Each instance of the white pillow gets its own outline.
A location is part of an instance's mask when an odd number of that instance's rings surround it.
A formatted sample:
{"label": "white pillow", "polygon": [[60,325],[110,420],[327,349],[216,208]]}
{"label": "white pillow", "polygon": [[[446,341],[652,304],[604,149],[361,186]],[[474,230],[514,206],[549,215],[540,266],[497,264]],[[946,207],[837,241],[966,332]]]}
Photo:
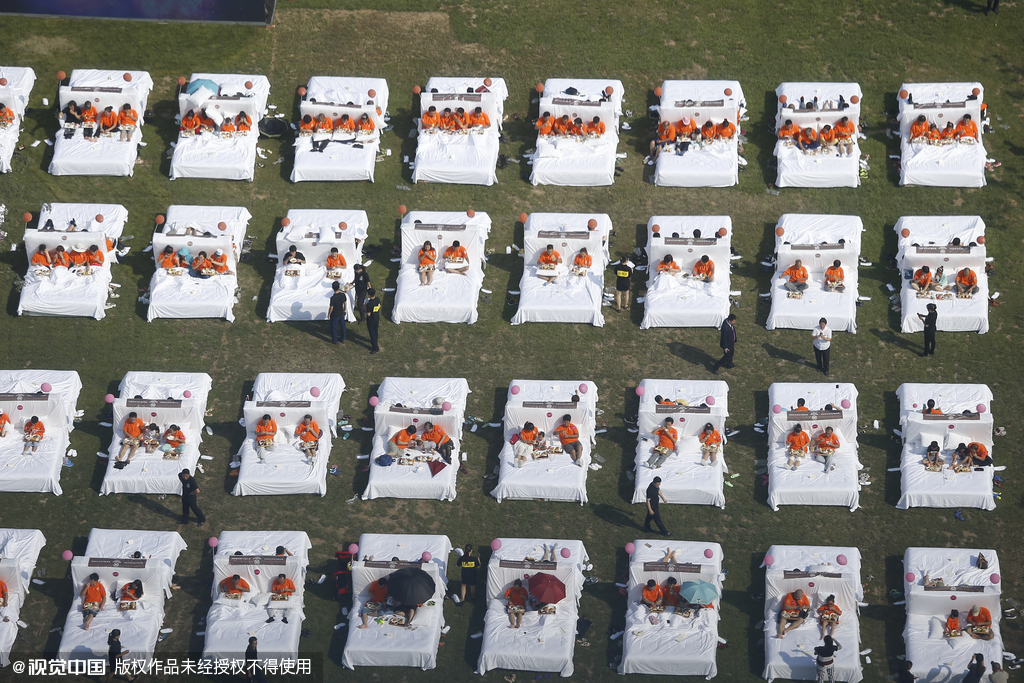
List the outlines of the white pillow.
{"label": "white pillow", "polygon": [[974,639],[967,635],[961,635],[960,637],[948,638],[947,641],[952,649],[955,651],[960,651],[973,648],[974,646]]}
{"label": "white pillow", "polygon": [[931,617],[929,621],[928,639],[944,639],[945,623],[937,617]]}
{"label": "white pillow", "polygon": [[942,449],[946,435],[942,433],[928,432],[921,432],[919,438],[921,449],[925,451],[932,441],[936,441]]}
{"label": "white pillow", "polygon": [[695,435],[688,436],[681,436],[677,442],[676,452],[681,453],[699,450],[699,438]]}
{"label": "white pillow", "polygon": [[944,450],[955,450],[960,443],[969,444],[973,439],[964,434],[960,434],[957,430],[947,430],[945,437],[945,441]]}

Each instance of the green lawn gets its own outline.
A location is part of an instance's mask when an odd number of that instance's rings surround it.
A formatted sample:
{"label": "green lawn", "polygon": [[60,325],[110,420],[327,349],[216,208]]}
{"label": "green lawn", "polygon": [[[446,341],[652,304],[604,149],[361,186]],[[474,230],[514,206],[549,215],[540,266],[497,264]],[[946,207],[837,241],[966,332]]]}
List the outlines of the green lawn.
{"label": "green lawn", "polygon": [[[333,1],[281,1],[273,28],[4,18],[0,61],[35,68],[38,77],[22,143],[54,136],[55,72],[80,68],[147,69],[155,79],[141,160],[133,179],[49,177],[50,147],[26,147],[0,185],[12,240],[21,239],[20,215],[50,201],[117,201],[129,208],[132,253],[113,272],[124,294],[105,320],[18,318],[14,279],[26,271],[25,253],[0,249],[0,290],[9,293],[0,328],[1,366],[75,369],[86,385],[79,404],[87,414],[71,439],[80,456],[62,477],[63,497],[8,493],[0,497],[0,525],[42,529],[49,542],[38,564],[48,580],[30,595],[15,653],[55,652],[72,592],[61,550],[83,551],[91,527],[174,529],[177,500],[143,496],[97,496],[105,462],[91,455],[109,443],[103,398],[128,370],[205,371],[214,378],[211,454],[200,500],[211,524],[181,530],[191,548],[178,561],[180,593],[167,604],[167,624],[176,630],[157,652],[201,652],[198,621],[206,614],[211,565],[205,539],[225,529],[304,529],[312,537],[311,572],[334,571],[333,554],[365,532],[444,533],[456,544],[487,544],[496,535],[582,538],[603,583],[585,592],[580,612],[593,620],[592,647],[575,652],[578,680],[619,681],[609,664],[619,651],[607,635],[621,628],[625,603],[612,583],[627,569],[623,545],[641,535],[642,508],[630,504],[633,437],[619,418],[636,410],[635,384],[642,378],[704,379],[718,351],[716,330],[639,330],[642,308],[607,316],[606,327],[532,325],[512,327],[502,291],[517,288],[522,266],[502,248],[521,239],[520,211],[605,212],[614,220],[616,253],[641,244],[653,214],[730,214],[735,227],[734,289],[740,289],[738,368],[721,374],[731,387],[732,423],[742,430],[727,448],[736,486],[727,490],[727,509],[668,506],[663,515],[677,537],[721,542],[729,571],[720,630],[731,646],[718,657],[720,679],[755,681],[764,666],[756,628],[764,606],[749,595],[763,592],[762,554],[773,543],[859,546],[871,605],[862,613],[862,643],[874,650],[864,680],[881,680],[894,671],[902,646],[903,612],[885,594],[901,580],[901,556],[909,544],[995,548],[1002,554],[1004,595],[1019,595],[1024,555],[1014,545],[1024,530],[1012,464],[1002,502],[991,514],[967,509],[960,523],[950,510],[896,510],[899,448],[889,437],[897,422],[895,388],[907,381],[984,382],[995,391],[994,416],[1011,434],[998,442],[995,457],[1007,465],[1016,451],[1022,404],[1020,349],[1020,232],[1024,44],[1019,2],[1004,2],[1001,17],[981,15],[982,0],[835,3],[829,2],[611,2],[381,0],[374,10],[341,11]],[[356,455],[369,449],[368,432],[336,443],[330,458],[343,469],[324,497],[233,498],[226,465],[245,434],[237,423],[247,385],[260,371],[340,371],[349,387],[342,410],[369,416],[367,400],[384,376],[465,376],[472,390],[468,413],[497,421],[511,378],[589,379],[597,383],[610,429],[595,449],[609,464],[589,477],[589,505],[495,501],[482,477],[497,463],[499,432],[487,429],[465,436],[469,471],[454,503],[379,500],[346,504],[367,482]],[[860,436],[861,458],[874,477],[855,513],[833,508],[769,508],[753,460],[765,457],[765,441],[750,426],[767,412],[767,387],[774,381],[817,381],[808,332],[763,329],[768,307],[757,297],[770,278],[757,262],[771,250],[774,221],[784,212],[857,214],[864,220],[863,255],[876,265],[861,269],[861,293],[873,299],[858,311],[859,333],[836,336],[832,377],[858,385],[862,424],[882,422]],[[290,208],[360,208],[370,215],[370,241],[384,248],[369,270],[376,286],[393,286],[396,270],[385,257],[397,239],[398,204],[422,210],[476,209],[492,216],[491,258],[485,284],[496,296],[474,326],[382,324],[382,355],[369,356],[361,326],[340,352],[324,343],[325,325],[264,322],[274,266],[266,261],[281,219]],[[499,171],[496,187],[423,186],[399,192],[412,178],[399,159],[415,150],[408,133],[417,110],[411,88],[434,75],[502,75],[511,89],[505,112],[535,117],[533,85],[555,75],[622,79],[633,130],[622,138],[624,172],[610,188],[531,187],[526,163]],[[377,167],[376,184],[290,184],[289,144],[261,141],[272,152],[252,183],[168,179],[167,145],[176,138],[173,100],[177,77],[195,71],[267,74],[278,110],[297,114],[296,88],[313,75],[386,76],[394,131],[383,139],[395,154]],[[903,335],[887,301],[885,256],[896,253],[893,225],[901,215],[948,213],[983,215],[1004,306],[992,308],[989,334],[941,334],[934,359],[918,359],[921,336]],[[145,322],[145,309],[133,299],[154,272],[146,247],[155,216],[172,203],[242,205],[252,211],[253,259],[239,269],[242,294],[234,325],[214,320]],[[747,169],[734,189],[659,189],[641,180],[652,90],[666,78],[738,79],[749,101]],[[889,156],[899,149],[883,132],[900,83],[912,81],[983,81],[995,128],[985,145],[1002,164],[982,190],[901,187]],[[860,189],[788,190],[770,197],[774,88],[785,80],[853,80],[863,87],[872,171]],[[484,607],[446,609],[452,628],[435,670],[342,671],[343,631],[333,631],[341,611],[327,582],[307,597],[304,652],[324,654],[324,680],[473,681]],[[528,122],[508,122],[505,153],[519,157],[536,143]],[[1004,622],[1005,649],[1024,652],[1020,622]]]}

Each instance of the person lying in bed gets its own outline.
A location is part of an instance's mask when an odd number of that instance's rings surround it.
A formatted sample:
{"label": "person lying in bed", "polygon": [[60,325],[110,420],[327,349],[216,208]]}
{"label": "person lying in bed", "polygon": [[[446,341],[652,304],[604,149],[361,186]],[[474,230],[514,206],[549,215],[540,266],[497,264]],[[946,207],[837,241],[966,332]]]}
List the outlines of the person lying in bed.
{"label": "person lying in bed", "polygon": [[456,273],[462,275],[466,275],[470,267],[469,264],[468,253],[458,240],[455,240],[450,247],[445,250],[443,256],[446,262],[445,266],[445,270],[450,273]]}
{"label": "person lying in bed", "polygon": [[815,440],[815,451],[818,456],[824,459],[824,471],[829,472],[834,470],[834,464],[835,453],[840,446],[840,441],[833,428],[829,425]]}
{"label": "person lying in bed", "polygon": [[115,460],[124,462],[126,451],[128,455],[127,462],[130,463],[142,441],[142,434],[144,426],[143,422],[138,417],[137,412],[130,412],[122,427],[124,438],[122,438],[120,451]]}
{"label": "person lying in bed", "polygon": [[562,259],[559,253],[554,248],[553,244],[548,244],[543,252],[539,254],[537,262],[538,268],[537,276],[549,283],[553,283],[556,280],[555,269],[557,265],[562,263]]}
{"label": "person lying in bed", "polygon": [[959,297],[968,298],[978,293],[979,290],[977,277],[972,269],[965,267],[957,273],[955,281],[956,292]]}
{"label": "person lying in bed", "polygon": [[32,416],[25,424],[23,429],[24,435],[24,447],[21,455],[26,455],[30,452],[37,453],[40,442],[45,438],[45,429],[44,425],[37,416]]}
{"label": "person lying in bed", "polygon": [[807,411],[811,410],[806,406],[806,400],[803,398],[797,398],[797,405],[794,411]]}
{"label": "person lying in bed", "polygon": [[291,245],[284,256],[283,261],[283,265],[303,265],[306,263],[306,259],[303,253],[298,251],[296,245]]}
{"label": "person lying in bed", "polygon": [[788,631],[797,628],[804,623],[809,613],[810,607],[810,601],[800,588],[783,597],[781,604],[776,638],[782,639]]}
{"label": "person lying in bed", "polygon": [[655,395],[655,401],[656,405],[676,405],[674,401],[666,399],[660,395]]}
{"label": "person lying in bed", "polygon": [[808,455],[810,438],[799,423],[794,426],[792,432],[786,437],[787,457],[787,467],[794,471],[798,468],[804,457]]}
{"label": "person lying in bed", "polygon": [[509,628],[517,629],[521,627],[523,615],[525,613],[529,594],[526,588],[522,584],[522,580],[517,578],[513,581],[513,586],[505,591],[504,596],[507,602],[507,610],[510,624]]}
{"label": "person lying in bed", "polygon": [[317,423],[313,420],[311,415],[306,414],[302,422],[297,425],[294,434],[299,440],[298,448],[309,458],[311,463],[314,462],[318,452],[318,443],[323,434]]}
{"label": "person lying in bed", "polygon": [[427,286],[432,285],[434,273],[436,269],[436,265],[437,253],[429,240],[424,242],[423,246],[418,250],[418,268],[420,283],[421,286]]}
{"label": "person lying in bed", "polygon": [[421,130],[432,130],[438,128],[441,122],[441,118],[435,106],[430,106],[427,112],[423,113],[420,120]]}
{"label": "person lying in bed", "polygon": [[992,619],[990,611],[986,608],[975,604],[971,609],[966,618],[967,623],[963,630],[968,635],[973,639],[984,640],[992,640],[994,636],[992,629]]}
{"label": "person lying in bed", "polygon": [[940,408],[936,407],[936,401],[933,399],[928,399],[922,411],[922,414],[929,415],[939,415],[943,414]]}
{"label": "person lying in bed", "polygon": [[126,103],[118,114],[118,127],[120,131],[120,142],[128,141],[137,127],[139,117],[137,112],[132,108],[130,104]]}
{"label": "person lying in bed", "polygon": [[717,456],[721,448],[722,438],[720,433],[715,429],[713,424],[709,422],[704,427],[701,433],[698,437],[702,458],[700,462],[701,466],[713,465],[717,460]]}
{"label": "person lying in bed", "polygon": [[53,263],[45,245],[40,245],[38,248],[36,253],[32,255],[30,262],[30,266],[40,266],[49,267]]}
{"label": "person lying in bed", "polygon": [[371,618],[376,618],[386,603],[388,596],[387,585],[388,581],[386,577],[382,577],[375,582],[370,583],[367,588],[368,596],[368,600],[364,603],[360,610],[361,624],[356,629],[364,629],[368,628],[368,620]]}
{"label": "person lying in bed", "polygon": [[954,138],[960,142],[968,142],[972,143],[980,141],[977,124],[974,123],[970,114],[965,114],[960,122],[957,123],[954,132]]}
{"label": "person lying in bed", "polygon": [[671,416],[664,419],[663,425],[654,430],[652,433],[658,440],[657,446],[653,447],[651,456],[646,463],[648,467],[656,469],[661,468],[663,463],[675,453],[678,441],[678,433],[674,426],[674,420]]}
{"label": "person lying in bed", "polygon": [[656,268],[656,273],[666,273],[670,275],[678,275],[681,270],[680,266],[674,261],[674,257],[670,254],[666,254],[661,262],[659,262]]}
{"label": "person lying in bed", "polygon": [[708,255],[703,255],[694,266],[691,274],[692,278],[707,282],[714,282],[715,267],[714,263]]}
{"label": "person lying in bed", "polygon": [[274,448],[274,442],[278,429],[277,425],[270,414],[264,414],[261,419],[257,423],[254,429],[255,435],[255,442],[257,454],[261,462],[266,462],[266,452]]}

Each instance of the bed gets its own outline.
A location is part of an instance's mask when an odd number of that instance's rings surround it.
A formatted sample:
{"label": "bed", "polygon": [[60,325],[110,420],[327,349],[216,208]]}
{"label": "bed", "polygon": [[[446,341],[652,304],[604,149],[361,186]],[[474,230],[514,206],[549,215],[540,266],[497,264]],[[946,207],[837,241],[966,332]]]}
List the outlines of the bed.
{"label": "bed", "polygon": [[[260,642],[259,654],[262,661],[270,659],[294,659],[298,657],[300,635],[302,631],[305,581],[309,550],[312,546],[306,533],[302,531],[225,531],[220,534],[213,563],[212,605],[207,615],[205,642],[202,658],[207,661],[222,659],[243,660],[249,637],[256,636]],[[293,610],[286,625],[281,619],[266,624],[271,583],[282,573],[294,583],[296,590],[287,604]],[[220,581],[237,573],[252,589],[240,599],[227,599],[219,594]],[[284,546],[292,555],[274,556],[277,546]]]}
{"label": "bed", "polygon": [[28,594],[40,551],[46,545],[46,539],[40,530],[1,528],[0,533],[0,578],[8,587],[8,603],[0,608],[0,668],[8,666],[10,662],[10,652],[18,636],[18,622]]}
{"label": "bed", "polygon": [[[653,216],[648,223],[648,277],[641,330],[656,327],[720,327],[729,313],[731,305],[730,296],[731,278],[730,274],[732,222],[729,216]],[[713,282],[705,282],[684,277],[658,273],[656,267],[667,254],[671,254],[683,273],[689,275],[702,256],[707,255],[715,266],[715,276]]]}
{"label": "bed", "polygon": [[42,393],[42,384],[50,384],[49,393],[62,403],[65,418],[64,427],[69,432],[74,431],[74,421],[83,415],[84,411],[77,409],[77,401],[83,385],[77,371],[72,371],[34,369],[0,370],[0,393],[23,394]]}
{"label": "bed", "polygon": [[[773,383],[769,389],[769,403],[772,407],[768,428],[768,505],[776,512],[781,505],[825,505],[849,507],[851,512],[859,508],[859,472],[862,468],[858,455],[857,388],[851,383]],[[811,439],[811,455],[804,458],[796,471],[787,468],[788,452],[786,438],[798,423]],[[830,425],[841,444],[835,453],[834,470],[826,472],[822,460],[812,456],[815,439]],[[796,410],[800,398],[805,398],[807,411]],[[824,410],[830,404],[835,410]]]}
{"label": "bed", "polygon": [[[7,437],[0,439],[0,491],[62,494],[60,483],[62,463],[69,445],[70,422],[74,419],[65,413],[68,397],[60,393],[61,387],[46,394],[37,388],[30,393],[22,393],[23,378],[16,378],[17,371],[12,371],[9,376],[14,382],[0,380],[0,412],[5,413],[12,422],[7,427]],[[24,455],[24,426],[33,416],[38,417],[45,429],[45,434],[34,454]],[[73,408],[78,393],[76,390],[70,404]],[[57,381],[48,372],[46,382]]]}
{"label": "bed", "polygon": [[298,135],[294,143],[295,159],[291,177],[291,182],[312,181],[373,181],[377,156],[380,149],[380,139],[386,124],[383,117],[387,111],[389,96],[387,80],[379,78],[335,77],[313,76],[308,82],[305,95],[299,103],[300,118],[308,115],[315,119],[322,112],[335,123],[346,113],[357,122],[365,112],[375,124],[375,130],[369,135],[344,134],[337,132],[330,135],[331,141],[323,152],[313,152],[312,142],[328,139],[326,133],[312,136]]}
{"label": "bed", "polygon": [[[635,475],[632,502],[646,504],[646,490],[656,475],[662,478],[661,492],[669,504],[712,505],[725,508],[724,479],[728,471],[723,449],[727,443],[725,424],[728,414],[728,384],[722,381],[700,381],[645,379],[639,385],[643,388],[638,415],[638,429],[634,471]],[[651,433],[663,424],[666,417],[672,417],[679,436],[676,453],[659,469],[652,469],[646,465],[658,440]],[[720,466],[702,466],[700,446],[697,437],[709,421],[722,436],[722,448],[717,457]],[[655,396],[661,396],[668,401],[675,401],[676,405],[657,405]]]}
{"label": "bed", "polygon": [[[362,262],[362,244],[367,237],[368,220],[366,212],[361,210],[294,209],[289,211],[276,238],[278,261],[267,316],[268,322],[311,320],[327,320],[333,282],[337,281],[343,285],[353,282],[353,265]],[[333,248],[337,248],[346,264],[339,274],[332,272],[330,278],[325,263]],[[284,265],[282,259],[292,245],[305,256],[306,264],[302,266]],[[355,291],[350,289],[348,296],[347,321],[355,321]]]}
{"label": "bed", "polygon": [[579,140],[572,138],[538,137],[536,149],[532,156],[533,168],[530,179],[532,185],[589,186],[605,186],[613,184],[617,152],[619,119],[622,114],[623,86],[621,81],[612,79],[563,79],[553,78],[546,81],[540,98],[539,111],[549,113],[557,119],[566,114],[572,119],[578,117],[589,123],[596,116],[606,125],[606,132],[602,137]]}
{"label": "bed", "polygon": [[[987,253],[985,242],[985,222],[978,216],[906,217],[898,219],[895,227],[898,243],[897,261],[902,275],[900,288],[901,310],[901,331],[906,333],[923,331],[923,322],[917,314],[927,314],[926,304],[935,303],[938,315],[937,329],[941,331],[975,331],[982,335],[989,330],[988,312],[989,284],[985,268]],[[920,298],[910,284],[914,273],[923,265],[929,266],[933,276],[937,267],[941,266],[952,284],[961,268],[968,267],[976,274],[979,291],[970,298],[959,298],[954,294],[947,298],[936,298],[935,292]],[[961,244],[957,246],[952,245],[953,239],[959,239]],[[905,229],[909,232],[905,238],[902,233]]]}
{"label": "bed", "polygon": [[[858,298],[858,268],[863,224],[858,216],[802,214],[784,214],[777,224],[775,242],[777,261],[771,287],[771,308],[766,325],[768,330],[779,328],[810,330],[818,326],[820,318],[826,317],[831,330],[856,333],[856,305]],[[803,266],[808,272],[807,288],[801,298],[789,298],[784,285],[788,278],[780,279],[784,271],[794,264],[796,260],[801,260]],[[824,287],[825,270],[839,259],[843,267],[845,291],[826,291]]]}
{"label": "bed", "polygon": [[80,275],[66,268],[47,269],[29,266],[18,306],[19,315],[92,317],[99,320],[104,318],[112,280],[112,266],[118,261],[114,247],[128,219],[128,213],[124,206],[113,204],[76,204],[54,203],[45,205],[41,209],[37,228],[25,230],[25,248],[29,258],[44,244],[50,252],[60,245],[69,253],[75,246],[86,248],[95,244],[104,254],[103,266],[90,268],[90,274]]}
{"label": "bed", "polygon": [[[986,152],[983,142],[984,89],[981,83],[903,83],[900,94],[907,93],[908,97],[898,96],[901,148],[900,185],[913,185],[980,188],[988,184],[985,175]],[[979,131],[979,141],[975,144],[930,145],[910,143],[909,135],[911,125],[920,115],[924,115],[929,123],[934,123],[942,130],[948,121],[957,124],[965,114],[970,114]]]}
{"label": "bed", "polygon": [[[897,505],[900,510],[915,507],[950,508],[968,507],[994,511],[996,506],[993,494],[993,466],[988,466],[960,474],[947,468],[959,443],[978,442],[986,446],[991,456],[995,457],[993,441],[992,393],[988,386],[979,384],[927,384],[907,383],[901,385],[896,392],[900,402],[900,416],[903,444],[900,464],[902,493]],[[928,472],[922,463],[927,447],[933,441],[938,442],[944,469],[940,472]],[[923,409],[930,398],[943,414],[923,415]]]}
{"label": "bed", "polygon": [[[75,557],[70,564],[74,598],[66,619],[58,650],[58,657],[65,660],[88,659],[106,659],[108,649],[107,638],[111,629],[120,629],[122,647],[131,651],[122,660],[127,665],[132,662],[147,663],[152,660],[160,630],[163,626],[165,601],[173,595],[172,584],[177,558],[188,547],[178,532],[91,529],[85,556]],[[91,573],[96,573],[107,592],[106,604],[93,620],[88,631],[82,628],[82,599],[79,592]],[[124,585],[137,579],[142,581],[144,593],[134,609],[120,610],[114,599]],[[141,554],[138,559],[133,557],[135,553]]]}
{"label": "bed", "polygon": [[[477,304],[484,274],[486,240],[491,230],[491,218],[484,212],[443,212],[413,211],[405,216],[401,225],[401,263],[392,318],[396,324],[403,322],[441,322],[474,324],[478,318]],[[425,241],[430,241],[437,254],[437,265],[431,286],[422,286],[419,277],[419,251]],[[469,270],[464,274],[447,272],[448,263],[442,254],[456,240],[467,250]]]}
{"label": "bed", "polygon": [[[774,90],[779,99],[775,125],[776,132],[789,120],[802,129],[810,127],[817,133],[826,125],[835,125],[845,116],[854,124],[853,151],[849,156],[840,156],[837,150],[831,153],[805,154],[790,141],[776,140],[775,152],[778,168],[776,186],[781,187],[806,187],[813,188],[846,187],[857,188],[860,184],[860,148],[858,143],[862,94],[859,83],[784,82]],[[808,103],[817,102],[817,109],[799,109],[801,99]]]}
{"label": "bed", "polygon": [[[575,672],[573,661],[579,602],[584,582],[582,570],[590,557],[580,540],[500,538],[501,547],[491,554],[486,575],[486,590],[487,610],[484,618],[483,641],[476,672],[482,675],[493,669],[503,669],[532,672],[551,672],[567,678]],[[510,629],[504,594],[518,577],[528,586],[526,577],[535,572],[553,575],[564,584],[566,597],[555,604],[556,614],[542,615],[532,609],[525,612],[520,629]],[[544,547],[557,546],[558,552],[554,562],[536,562],[543,559]],[[569,549],[569,558],[562,557],[561,549]]]}
{"label": "bed", "polygon": [[[530,322],[586,323],[603,328],[604,318],[601,310],[603,303],[604,272],[610,259],[607,243],[612,227],[610,217],[606,214],[533,213],[529,216],[524,225],[524,270],[520,285],[520,300],[518,309],[511,322],[515,325]],[[551,243],[564,261],[550,272],[559,278],[551,284],[539,278],[538,257]],[[576,254],[585,246],[594,264],[580,276],[573,274],[571,267]]]}
{"label": "bed", "polygon": [[[310,401],[315,400],[323,404],[328,414],[328,424],[332,435],[337,435],[337,424],[336,417],[340,410],[340,400],[346,386],[341,374],[336,373],[260,373],[256,378],[253,386],[250,400],[263,401]],[[313,396],[314,387],[320,396]]]}
{"label": "bed", "polygon": [[[155,272],[150,283],[150,302],[147,314],[148,322],[160,318],[222,318],[230,322],[234,321],[233,307],[237,300],[238,285],[237,266],[251,214],[244,207],[196,206],[173,205],[169,207],[163,224],[157,225],[152,241]],[[203,250],[209,257],[219,248],[227,255],[229,272],[200,279],[189,270],[176,269],[170,270],[159,267],[160,255],[168,245],[177,252],[186,247],[194,259]],[[200,234],[187,234],[195,230]]]}
{"label": "bed", "polygon": [[[108,450],[107,465],[100,493],[104,495],[115,493],[150,493],[180,495],[181,483],[177,476],[184,467],[194,471],[199,460],[208,395],[212,385],[212,378],[204,373],[129,372],[121,382],[120,397],[113,402],[113,438]],[[124,437],[123,427],[129,412],[136,412],[144,425],[156,423],[162,435],[171,424],[176,424],[185,436],[186,449],[177,459],[166,459],[160,450],[148,455],[144,446],[139,446],[131,463],[121,470],[114,466]]]}
{"label": "bed", "polygon": [[59,111],[63,112],[70,101],[76,101],[79,106],[88,100],[97,113],[97,122],[105,107],[112,106],[115,114],[120,113],[124,104],[130,104],[139,117],[128,141],[121,141],[119,132],[90,141],[85,139],[83,127],[75,127],[71,138],[65,138],[63,116],[60,129],[55,136],[54,151],[48,172],[55,176],[76,175],[101,176],[133,176],[150,94],[155,84],[148,72],[86,69],[72,70],[68,86],[59,86]]}
{"label": "bed", "polygon": [[[622,659],[617,671],[621,674],[685,675],[702,676],[709,680],[717,675],[718,623],[720,619],[721,597],[725,576],[722,572],[723,550],[718,543],[689,541],[645,540],[634,541],[635,550],[630,557],[627,607]],[[679,585],[689,581],[703,581],[714,585],[720,598],[713,601],[714,609],[703,609],[691,618],[668,609],[659,616],[659,623],[650,624],[648,609],[641,604],[641,591],[649,579],[654,579],[663,587],[668,577],[674,577]],[[666,548],[675,551],[675,562],[663,562]]]}
{"label": "bed", "polygon": [[[847,683],[857,683],[864,678],[860,659],[859,604],[864,599],[861,581],[861,554],[855,547],[787,546],[775,545],[770,547],[762,565],[766,570],[765,587],[764,634],[766,664],[762,677],[770,682],[776,679],[813,680],[817,679],[814,648],[823,644],[816,610],[828,595],[835,595],[835,604],[842,610],[841,620],[834,632],[834,637],[843,647],[835,654],[835,680]],[[800,627],[790,630],[782,640],[776,637],[781,602],[787,594],[800,588],[811,601],[811,616]]]}
{"label": "bed", "polygon": [[[914,662],[910,672],[922,683],[945,683],[960,679],[975,653],[983,654],[987,664],[1003,661],[1003,646],[1000,621],[1002,616],[1001,603],[1000,568],[996,551],[991,549],[931,548],[908,547],[903,558],[906,623],[903,633],[907,661]],[[959,609],[961,625],[974,604],[986,608],[991,612],[994,637],[989,641],[977,640],[965,634],[955,638],[944,638],[942,632],[951,608]],[[986,570],[976,566],[980,553],[989,561]],[[942,579],[943,586],[925,586],[926,577],[930,582]]]}
{"label": "bed", "polygon": [[660,118],[676,125],[685,115],[699,126],[710,120],[716,124],[727,118],[737,126],[737,134],[729,141],[719,141],[707,146],[691,145],[683,154],[679,154],[674,144],[668,146],[659,153],[655,167],[654,184],[659,186],[678,187],[731,187],[739,182],[739,159],[738,150],[741,118],[746,115],[746,101],[738,81],[691,81],[667,80],[662,83],[658,111]]}
{"label": "bed", "polygon": [[[462,429],[469,390],[467,380],[459,378],[401,378],[389,377],[384,379],[377,391],[378,403],[374,410],[375,432],[372,443],[369,466],[369,481],[361,497],[365,500],[380,498],[414,498],[453,501],[457,495],[456,481],[460,463],[459,456],[462,445]],[[417,427],[420,436],[423,432],[423,423],[429,421],[441,427],[453,442],[452,462],[434,475],[425,460],[404,466],[400,461],[385,467],[377,464],[377,458],[385,453],[388,441],[395,433],[412,425]],[[440,456],[420,455],[441,462]],[[446,403],[451,406],[444,410]]]}
{"label": "bed", "polygon": [[[597,386],[591,382],[550,381],[544,380],[514,380],[510,383],[502,426],[504,438],[502,449],[499,454],[500,466],[498,484],[490,493],[500,503],[505,499],[538,499],[585,504],[588,500],[586,486],[589,467],[593,465],[591,452],[596,442],[595,436],[598,394]],[[582,445],[582,466],[574,464],[568,454],[557,452],[547,458],[528,461],[520,468],[516,467],[511,437],[521,431],[525,422],[530,421],[541,431],[553,438],[552,430],[560,424],[564,414],[572,415],[572,422],[579,431],[579,440]]]}
{"label": "bed", "polygon": [[[445,622],[443,608],[447,584],[446,571],[452,544],[446,536],[432,535],[412,535],[362,534],[359,540],[359,553],[363,559],[352,558],[352,604],[347,638],[341,662],[346,668],[392,666],[412,667],[427,670],[436,668],[438,645]],[[368,599],[367,585],[404,567],[418,567],[427,572],[435,581],[435,592],[427,602],[417,608],[412,625],[417,628],[407,628],[371,620],[367,629],[358,629],[359,613]],[[432,559],[423,562],[422,556],[427,551]]]}
{"label": "bed", "polygon": [[426,182],[483,185],[490,186],[498,182],[495,169],[499,151],[499,138],[503,124],[503,104],[509,93],[503,78],[450,77],[431,77],[419,97],[421,115],[434,105],[440,114],[446,108],[456,109],[462,106],[468,114],[478,106],[489,116],[491,126],[478,132],[452,134],[435,130],[419,130],[413,173],[413,182]]}
{"label": "bed", "polygon": [[13,112],[15,116],[14,124],[0,129],[0,173],[12,172],[12,158],[18,143],[22,123],[31,92],[36,78],[33,69],[25,67],[0,66],[0,77],[6,79],[6,84],[0,87],[0,102]]}
{"label": "bed", "polygon": [[240,131],[228,139],[215,132],[192,136],[179,135],[171,160],[170,180],[182,178],[202,178],[252,181],[254,177],[259,123],[265,113],[271,83],[262,75],[217,74],[192,74],[190,84],[200,81],[208,81],[218,88],[218,93],[204,86],[189,95],[186,90],[178,95],[179,116],[184,117],[189,110],[205,109],[217,124],[244,111],[252,120],[252,130],[247,132]]}

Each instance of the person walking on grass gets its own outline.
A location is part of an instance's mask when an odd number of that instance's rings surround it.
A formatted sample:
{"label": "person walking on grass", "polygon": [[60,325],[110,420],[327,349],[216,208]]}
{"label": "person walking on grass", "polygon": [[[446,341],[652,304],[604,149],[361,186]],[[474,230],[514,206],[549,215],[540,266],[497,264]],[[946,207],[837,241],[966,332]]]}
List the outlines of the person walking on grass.
{"label": "person walking on grass", "polygon": [[832,331],[827,325],[827,319],[823,317],[819,321],[819,325],[812,330],[812,339],[816,362],[818,371],[823,373],[827,377],[829,376],[830,364],[830,348],[832,336]]}
{"label": "person walking on grass", "polygon": [[926,308],[928,314],[924,315],[918,313],[918,317],[923,321],[924,327],[924,351],[918,355],[924,357],[930,355],[934,355],[936,342],[937,320],[937,308],[935,304],[929,303]]}
{"label": "person walking on grass", "polygon": [[380,319],[381,301],[377,298],[375,289],[370,287],[367,291],[367,298],[364,303],[364,308],[367,330],[371,345],[371,354],[375,354],[380,352],[378,340]]}
{"label": "person walking on grass", "polygon": [[479,558],[473,555],[473,544],[467,544],[456,564],[461,568],[461,585],[460,589],[461,595],[461,599],[458,603],[460,606],[466,602],[467,588],[469,589],[470,598],[475,600],[476,594],[476,586],[478,575]]}
{"label": "person walking on grass", "polygon": [[182,505],[182,513],[181,524],[189,524],[189,519],[190,511],[196,515],[197,521],[197,527],[201,527],[206,523],[206,518],[200,509],[197,502],[197,496],[200,491],[197,481],[191,476],[189,468],[182,469],[178,477],[182,485],[181,499]]}
{"label": "person walking on grass", "polygon": [[660,532],[664,536],[669,536],[670,534],[663,523],[661,518],[659,506],[660,502],[667,502],[663,494],[660,490],[662,479],[656,476],[646,490],[646,498],[647,514],[644,524],[644,531],[651,532],[650,526],[652,521],[656,524]]}
{"label": "person walking on grass", "polygon": [[333,292],[329,304],[328,316],[333,344],[338,345],[340,336],[340,345],[345,345],[347,333],[346,329],[347,299],[347,294],[341,291],[341,287],[339,282],[335,281],[332,285]]}
{"label": "person walking on grass", "polygon": [[712,367],[711,373],[717,374],[719,367],[734,368],[735,364],[733,362],[737,337],[735,326],[737,315],[730,313],[722,325],[720,331],[720,347],[723,351],[723,356]]}

